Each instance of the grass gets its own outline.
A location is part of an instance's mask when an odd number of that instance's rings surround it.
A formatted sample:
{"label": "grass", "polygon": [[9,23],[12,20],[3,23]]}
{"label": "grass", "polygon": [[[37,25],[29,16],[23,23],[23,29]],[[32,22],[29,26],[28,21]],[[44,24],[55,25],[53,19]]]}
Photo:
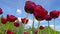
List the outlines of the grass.
{"label": "grass", "polygon": [[[44,27],[46,28],[44,30],[40,30],[41,33],[39,34],[48,34],[48,27]],[[50,28],[49,27],[50,31],[50,34],[54,34],[54,30]],[[56,34],[60,34],[60,32],[58,31],[56,31]],[[30,28],[25,30],[27,30],[27,31],[32,29]],[[34,27],[34,29],[35,29],[35,28]]]}
{"label": "grass", "polygon": [[[5,29],[7,29],[9,28],[12,29],[17,34],[16,32],[16,30],[13,24],[8,22],[5,24],[5,26],[2,26],[3,24],[1,23],[1,20],[0,20],[0,34],[3,34]],[[48,34],[48,27],[46,26],[44,30],[40,30],[41,33],[40,34]],[[22,28],[23,28],[23,25],[22,25],[19,27],[19,31],[18,34],[23,34],[23,32],[22,32],[23,30]],[[28,34],[31,34],[30,32],[32,31],[32,28],[30,27],[31,28],[25,29],[25,31],[28,31]],[[50,34],[54,34],[54,30],[50,28],[49,28],[50,29]],[[60,32],[59,31],[56,31],[56,34],[60,34]],[[36,29],[36,28],[33,28]],[[7,27],[9,27],[7,28]],[[37,29],[37,30],[39,30]],[[8,25],[9,25],[9,26]]]}

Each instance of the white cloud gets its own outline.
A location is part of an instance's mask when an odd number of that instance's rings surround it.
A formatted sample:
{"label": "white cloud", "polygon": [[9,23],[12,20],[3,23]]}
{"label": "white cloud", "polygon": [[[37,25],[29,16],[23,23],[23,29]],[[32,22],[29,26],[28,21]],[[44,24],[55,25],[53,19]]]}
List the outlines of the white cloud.
{"label": "white cloud", "polygon": [[18,20],[21,21],[21,17],[18,17]]}
{"label": "white cloud", "polygon": [[50,27],[54,27],[54,25],[50,25]]}
{"label": "white cloud", "polygon": [[46,20],[42,20],[44,21],[41,21],[41,23],[46,23]]}
{"label": "white cloud", "polygon": [[22,14],[22,11],[19,9],[17,9],[17,13],[18,15]]}
{"label": "white cloud", "polygon": [[[57,31],[60,31],[60,25],[57,25],[56,28]],[[54,25],[50,25],[51,28],[54,29]]]}
{"label": "white cloud", "polygon": [[30,18],[29,21],[26,25],[26,27],[31,27],[32,25],[32,20]]}

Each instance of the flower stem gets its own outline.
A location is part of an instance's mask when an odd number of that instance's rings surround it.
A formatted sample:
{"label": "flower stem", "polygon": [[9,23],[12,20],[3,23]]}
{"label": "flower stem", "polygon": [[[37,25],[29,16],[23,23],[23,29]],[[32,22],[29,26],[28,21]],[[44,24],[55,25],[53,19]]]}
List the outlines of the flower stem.
{"label": "flower stem", "polygon": [[34,18],[33,18],[32,29],[32,34],[34,34]]}
{"label": "flower stem", "polygon": [[40,22],[39,20],[38,22],[38,34],[40,34],[39,30]]}
{"label": "flower stem", "polygon": [[[24,24],[23,33],[24,34],[24,31],[26,20],[25,20]],[[28,18],[28,12],[26,15],[26,19]]]}
{"label": "flower stem", "polygon": [[54,19],[54,34],[56,34],[56,19]]}
{"label": "flower stem", "polygon": [[48,20],[48,33],[50,34],[50,30],[49,27],[50,29],[50,24]]}

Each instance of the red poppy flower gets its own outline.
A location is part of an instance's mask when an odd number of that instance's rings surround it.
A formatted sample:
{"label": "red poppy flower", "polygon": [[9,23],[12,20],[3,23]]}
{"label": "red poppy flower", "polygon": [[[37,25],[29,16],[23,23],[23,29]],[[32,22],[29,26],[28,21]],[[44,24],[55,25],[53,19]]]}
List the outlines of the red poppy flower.
{"label": "red poppy flower", "polygon": [[11,31],[13,30],[7,30],[7,32],[6,30],[7,34],[13,34],[15,33]]}
{"label": "red poppy flower", "polygon": [[28,32],[26,31],[24,31],[24,34],[28,34]]}
{"label": "red poppy flower", "polygon": [[17,27],[19,27],[20,23],[19,25],[19,22],[14,22],[14,26]]}
{"label": "red poppy flower", "polygon": [[14,16],[12,15],[7,15],[7,20],[13,22],[16,20],[18,19]]}
{"label": "red poppy flower", "polygon": [[34,32],[36,34],[39,32],[35,29]]}
{"label": "red poppy flower", "polygon": [[35,4],[34,2],[30,1],[26,1],[25,6],[24,8],[26,12],[32,14],[36,5]]}
{"label": "red poppy flower", "polygon": [[46,21],[49,21],[53,18],[49,15],[46,15],[45,18]]}
{"label": "red poppy flower", "polygon": [[26,18],[21,18],[22,23],[28,24],[26,23],[28,23],[28,19]]}
{"label": "red poppy flower", "polygon": [[1,18],[1,20],[2,24],[6,24],[7,23],[7,19],[5,18]]}
{"label": "red poppy flower", "polygon": [[44,9],[41,5],[37,5],[34,10],[34,13],[33,13],[36,19],[40,21],[40,20],[44,20],[44,17],[48,14],[47,10]]}
{"label": "red poppy flower", "polygon": [[3,13],[1,7],[0,10],[0,14],[2,14]]}
{"label": "red poppy flower", "polygon": [[46,27],[43,26],[40,26],[39,29],[42,30]]}
{"label": "red poppy flower", "polygon": [[56,10],[54,10],[50,12],[50,16],[53,18],[58,18],[59,16],[59,12]]}
{"label": "red poppy flower", "polygon": [[60,11],[59,14],[60,16]]}

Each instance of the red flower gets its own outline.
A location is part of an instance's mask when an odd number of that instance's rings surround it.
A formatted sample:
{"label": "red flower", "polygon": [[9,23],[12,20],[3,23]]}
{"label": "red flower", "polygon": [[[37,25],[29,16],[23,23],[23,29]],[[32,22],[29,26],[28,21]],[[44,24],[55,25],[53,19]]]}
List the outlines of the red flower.
{"label": "red flower", "polygon": [[1,18],[1,20],[2,24],[6,24],[7,23],[7,19],[5,18]]}
{"label": "red flower", "polygon": [[0,14],[2,14],[3,13],[1,7],[0,10]]}
{"label": "red flower", "polygon": [[14,22],[14,26],[17,27],[19,27],[20,23],[19,25],[19,22]]}
{"label": "red flower", "polygon": [[39,29],[42,30],[46,27],[43,26],[40,26]]}
{"label": "red flower", "polygon": [[34,2],[30,1],[26,1],[25,6],[24,8],[26,12],[32,14],[36,5],[35,4]]}
{"label": "red flower", "polygon": [[7,32],[6,30],[7,34],[13,34],[15,33],[11,31],[13,30],[7,30]]}
{"label": "red flower", "polygon": [[28,32],[26,31],[24,31],[24,34],[28,34]]}
{"label": "red flower", "polygon": [[28,19],[26,18],[21,18],[22,23],[28,24],[26,23],[28,23]]}
{"label": "red flower", "polygon": [[7,15],[7,20],[13,22],[16,20],[18,19],[14,16],[12,15]]}
{"label": "red flower", "polygon": [[35,29],[34,32],[36,34],[39,32]]}
{"label": "red flower", "polygon": [[59,12],[56,10],[54,10],[50,12],[50,16],[53,18],[58,18],[59,16]]}
{"label": "red flower", "polygon": [[60,11],[59,14],[60,16]]}
{"label": "red flower", "polygon": [[46,21],[49,21],[53,18],[49,15],[46,15],[45,18]]}
{"label": "red flower", "polygon": [[44,17],[48,14],[47,10],[44,9],[41,5],[37,5],[34,10],[34,13],[33,13],[36,19],[40,21],[40,20],[44,20]]}

